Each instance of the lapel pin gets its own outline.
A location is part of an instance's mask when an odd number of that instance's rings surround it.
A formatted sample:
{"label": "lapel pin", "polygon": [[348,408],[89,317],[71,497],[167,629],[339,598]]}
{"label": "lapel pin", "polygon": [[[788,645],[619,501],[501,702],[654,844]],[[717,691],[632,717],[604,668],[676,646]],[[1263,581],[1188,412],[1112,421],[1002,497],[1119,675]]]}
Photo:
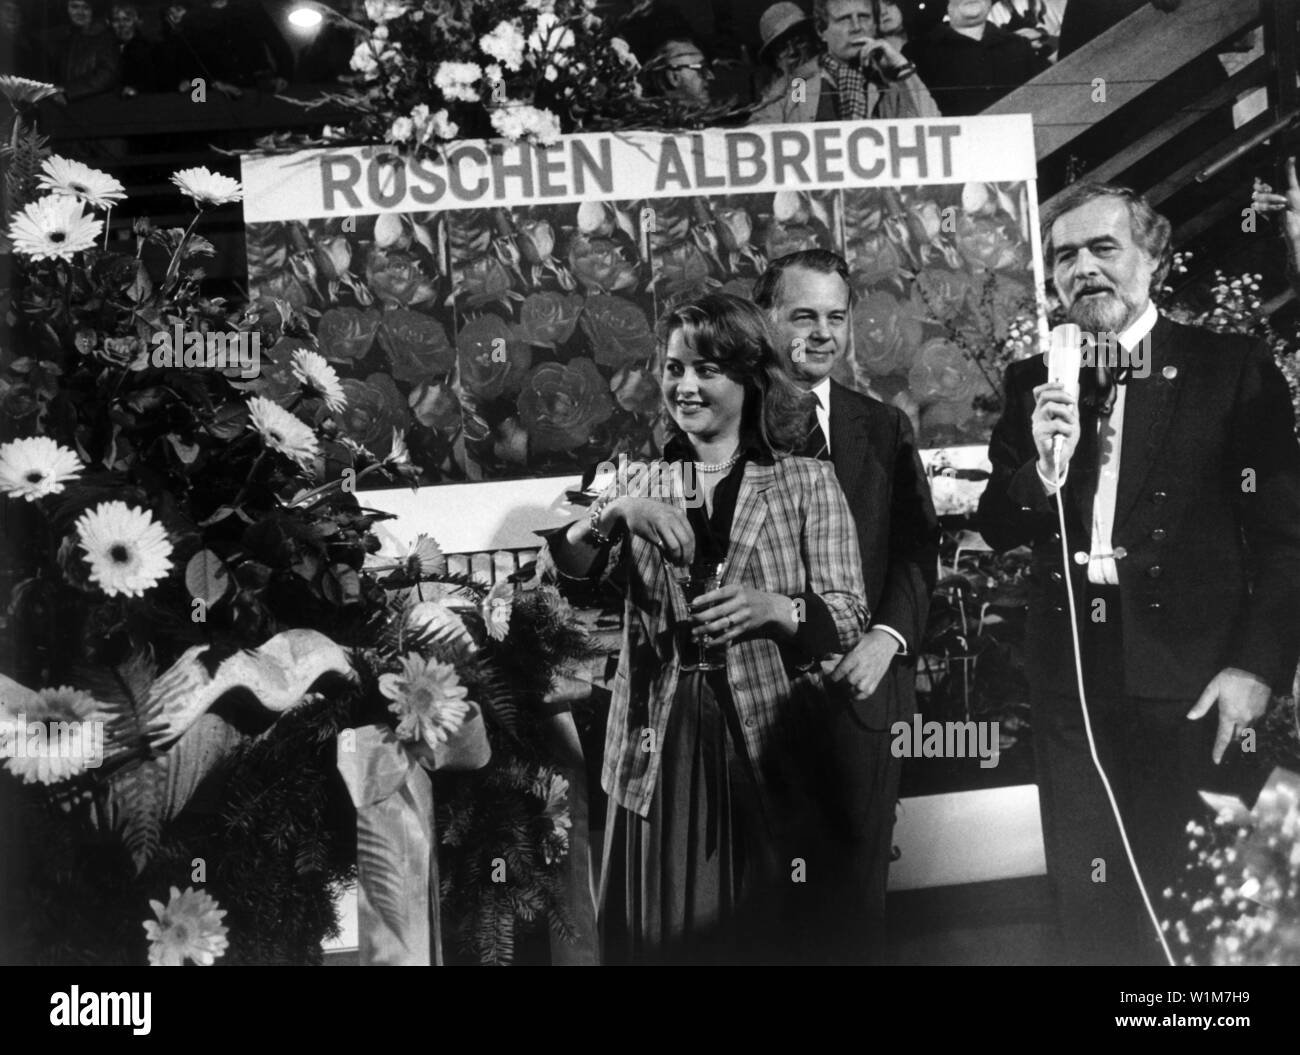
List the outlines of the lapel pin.
{"label": "lapel pin", "polygon": [[1074,562],[1079,565],[1083,565],[1089,563],[1089,554],[1084,551],[1076,551],[1073,556]]}
{"label": "lapel pin", "polygon": [[1168,380],[1172,380],[1176,378],[1178,374],[1178,370],[1176,366],[1168,365],[1162,369],[1162,376]]}

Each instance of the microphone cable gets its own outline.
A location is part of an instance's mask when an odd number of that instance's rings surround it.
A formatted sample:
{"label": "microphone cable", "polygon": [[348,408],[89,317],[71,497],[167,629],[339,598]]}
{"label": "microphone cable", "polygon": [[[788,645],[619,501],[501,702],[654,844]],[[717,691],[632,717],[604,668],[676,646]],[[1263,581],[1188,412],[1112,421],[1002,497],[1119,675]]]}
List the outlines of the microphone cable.
{"label": "microphone cable", "polygon": [[[1064,571],[1063,577],[1066,585],[1076,679],[1084,725],[1093,764],[1101,780],[1122,840],[1123,846],[1146,911],[1155,930],[1168,965],[1172,966],[1176,964],[1150,900],[1129,840],[1112,788],[1099,758],[1090,720],[1084,685],[1078,617],[1070,567],[1070,559],[1062,493],[1063,476],[1058,470],[1055,497],[1057,510]],[[1059,467],[1059,452],[1054,460]]]}

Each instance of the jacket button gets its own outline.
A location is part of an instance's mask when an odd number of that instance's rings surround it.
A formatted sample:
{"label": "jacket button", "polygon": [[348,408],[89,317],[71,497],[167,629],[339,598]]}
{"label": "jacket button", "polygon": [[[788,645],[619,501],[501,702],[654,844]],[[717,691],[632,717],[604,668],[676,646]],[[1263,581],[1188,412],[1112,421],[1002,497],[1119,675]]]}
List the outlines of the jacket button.
{"label": "jacket button", "polygon": [[1157,601],[1153,601],[1147,605],[1148,609],[1152,611],[1157,611],[1161,610],[1162,606],[1161,602]]}
{"label": "jacket button", "polygon": [[1167,492],[1161,490],[1157,490],[1152,493],[1152,500],[1157,503],[1164,502],[1168,496]]}
{"label": "jacket button", "polygon": [[1059,532],[1053,532],[1051,536],[1051,541],[1055,542],[1059,542],[1061,537]]}
{"label": "jacket button", "polygon": [[743,723],[746,728],[753,729],[757,724],[755,719],[751,717],[747,717]]}
{"label": "jacket button", "polygon": [[1056,604],[1058,605],[1053,605],[1053,611],[1057,613],[1062,613],[1066,610],[1064,605]]}
{"label": "jacket button", "polygon": [[1167,533],[1165,529],[1157,527],[1151,531],[1150,536],[1154,541],[1159,542],[1163,541],[1166,537]]}
{"label": "jacket button", "polygon": [[1053,570],[1055,571],[1050,572],[1050,578],[1052,582],[1060,583],[1063,579],[1062,572]]}
{"label": "jacket button", "polygon": [[1158,565],[1153,565],[1147,569],[1147,576],[1154,579],[1160,577],[1162,573],[1162,568]]}

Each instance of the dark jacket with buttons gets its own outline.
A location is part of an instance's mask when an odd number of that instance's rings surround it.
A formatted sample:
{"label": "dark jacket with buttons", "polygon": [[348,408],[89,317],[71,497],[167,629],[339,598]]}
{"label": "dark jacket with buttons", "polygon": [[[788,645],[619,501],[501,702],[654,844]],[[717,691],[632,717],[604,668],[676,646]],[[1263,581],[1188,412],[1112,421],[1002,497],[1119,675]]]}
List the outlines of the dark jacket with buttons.
{"label": "dark jacket with buttons", "polygon": [[[1288,691],[1300,656],[1300,456],[1289,389],[1265,345],[1244,337],[1223,335],[1174,324],[1161,317],[1151,335],[1151,375],[1129,383],[1112,545],[1126,552],[1117,562],[1121,599],[1126,693],[1141,697],[1195,700],[1219,669],[1236,666],[1268,680],[1278,691]],[[1056,506],[1039,481],[1030,426],[1036,386],[1046,381],[1046,365],[1040,356],[1008,368],[1005,409],[990,441],[991,477],[979,507],[980,531],[997,551],[1027,544],[1033,548],[1033,579],[1028,626],[1028,673],[1034,689],[1074,694],[1075,682],[1064,574],[1073,575],[1081,635],[1088,632],[1086,564],[1062,562]],[[1082,436],[1063,490],[1069,553],[1086,554],[1089,549],[1092,502],[1096,487],[1096,412],[1087,406],[1093,372],[1085,368],[1081,405]]]}

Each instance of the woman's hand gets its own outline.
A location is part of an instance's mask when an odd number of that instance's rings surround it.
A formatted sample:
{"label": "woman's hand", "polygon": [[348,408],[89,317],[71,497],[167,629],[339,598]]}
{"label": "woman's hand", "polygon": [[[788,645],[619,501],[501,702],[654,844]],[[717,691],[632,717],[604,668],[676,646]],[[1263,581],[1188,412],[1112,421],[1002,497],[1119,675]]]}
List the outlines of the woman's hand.
{"label": "woman's hand", "polygon": [[671,563],[682,566],[688,566],[694,559],[695,539],[685,512],[673,505],[655,499],[625,496],[613,500],[606,508],[603,520],[607,523],[622,523],[630,534],[640,537],[658,548]]}
{"label": "woman's hand", "polygon": [[731,584],[700,596],[691,605],[692,617],[698,628],[697,635],[707,637],[710,644],[728,644],[741,637],[756,634],[792,638],[797,630],[792,599],[784,595],[764,592],[745,585]]}

